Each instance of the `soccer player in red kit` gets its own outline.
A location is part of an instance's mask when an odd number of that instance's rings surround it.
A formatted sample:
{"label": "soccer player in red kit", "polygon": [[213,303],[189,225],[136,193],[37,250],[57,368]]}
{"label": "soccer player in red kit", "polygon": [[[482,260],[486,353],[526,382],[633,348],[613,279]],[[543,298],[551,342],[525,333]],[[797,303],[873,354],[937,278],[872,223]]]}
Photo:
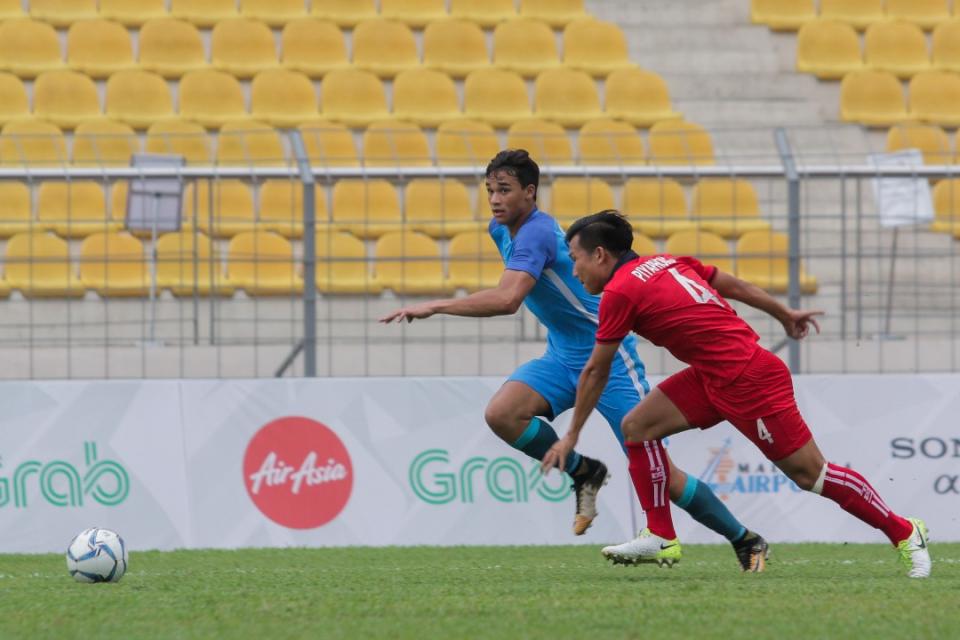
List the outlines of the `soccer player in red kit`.
{"label": "soccer player in red kit", "polygon": [[561,466],[567,451],[573,447],[606,382],[609,368],[620,342],[632,331],[669,351],[689,366],[665,380],[625,416],[622,426],[629,458],[629,471],[647,518],[647,526],[636,539],[601,550],[613,562],[629,564],[648,562],[671,566],[681,555],[666,494],[670,473],[661,439],[692,428],[706,429],[726,420],[750,440],[798,486],[836,502],[843,510],[883,532],[897,548],[912,577],[928,577],[931,569],[926,527],[921,519],[901,517],[891,510],[865,478],[854,470],[825,461],[796,405],[790,371],[778,357],[758,345],[758,336],[724,298],[740,301],[766,312],[781,322],[789,338],[802,339],[812,326],[819,331],[815,316],[823,312],[790,310],[760,288],[691,258],[662,255],[640,257],[632,251],[632,226],[616,211],[606,211],[577,220],[565,233],[575,273],[590,294],[603,293],[599,308],[599,322],[593,354],[579,377],[574,415],[568,431],[543,457],[543,470]]}

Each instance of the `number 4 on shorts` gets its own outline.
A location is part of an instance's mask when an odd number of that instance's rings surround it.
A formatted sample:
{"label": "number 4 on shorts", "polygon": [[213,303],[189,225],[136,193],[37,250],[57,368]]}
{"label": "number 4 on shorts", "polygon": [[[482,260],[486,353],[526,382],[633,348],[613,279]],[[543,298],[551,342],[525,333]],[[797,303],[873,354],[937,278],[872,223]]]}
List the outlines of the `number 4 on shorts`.
{"label": "number 4 on shorts", "polygon": [[764,440],[771,444],[774,442],[772,435],[766,427],[762,419],[758,419],[757,424],[758,433],[758,437],[762,440]]}

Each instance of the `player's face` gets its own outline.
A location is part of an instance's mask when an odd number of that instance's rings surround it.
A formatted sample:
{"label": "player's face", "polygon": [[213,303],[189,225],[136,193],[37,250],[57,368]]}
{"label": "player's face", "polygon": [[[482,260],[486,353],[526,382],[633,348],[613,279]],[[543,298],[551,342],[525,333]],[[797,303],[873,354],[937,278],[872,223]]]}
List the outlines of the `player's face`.
{"label": "player's face", "polygon": [[503,171],[499,171],[486,177],[485,184],[488,197],[488,201],[493,217],[498,223],[511,227],[534,208],[535,187],[532,185],[522,188],[517,178]]}
{"label": "player's face", "polygon": [[599,248],[591,252],[584,250],[579,243],[579,236],[575,236],[569,243],[569,256],[573,262],[573,274],[580,280],[587,292],[593,295],[600,295],[609,276],[609,268],[603,258],[606,252]]}

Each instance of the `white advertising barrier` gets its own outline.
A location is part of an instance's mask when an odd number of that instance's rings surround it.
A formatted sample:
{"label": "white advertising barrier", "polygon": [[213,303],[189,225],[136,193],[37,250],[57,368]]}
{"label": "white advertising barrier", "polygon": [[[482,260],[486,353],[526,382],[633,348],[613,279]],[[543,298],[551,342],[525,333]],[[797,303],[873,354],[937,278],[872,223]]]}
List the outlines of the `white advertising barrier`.
{"label": "white advertising barrier", "polygon": [[[622,453],[604,421],[595,415],[587,426],[579,449],[607,461],[614,478],[600,494],[600,516],[587,534],[577,539],[570,531],[574,506],[566,478],[555,472],[542,478],[535,463],[491,435],[483,420],[483,407],[502,382],[499,378],[392,378],[307,380],[3,383],[0,391],[0,552],[59,551],[82,528],[99,525],[120,531],[132,549],[273,546],[513,544],[598,544],[629,538],[641,520]],[[960,375],[870,376],[798,376],[796,383],[801,408],[827,458],[863,472],[894,511],[926,518],[935,541],[960,541]],[[710,485],[742,521],[774,541],[881,542],[882,535],[844,513],[831,501],[800,491],[728,424],[672,437],[668,448],[678,466]],[[722,542],[674,508],[680,537],[685,542]],[[555,421],[561,434],[570,418],[568,413]]]}

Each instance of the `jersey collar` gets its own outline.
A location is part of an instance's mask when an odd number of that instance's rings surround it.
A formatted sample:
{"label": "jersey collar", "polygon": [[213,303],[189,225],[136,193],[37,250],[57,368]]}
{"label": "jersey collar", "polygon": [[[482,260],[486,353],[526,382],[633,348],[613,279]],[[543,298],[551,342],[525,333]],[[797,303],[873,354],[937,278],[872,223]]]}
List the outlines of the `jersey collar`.
{"label": "jersey collar", "polygon": [[620,257],[613,267],[605,285],[609,283],[619,269],[627,263],[639,258],[639,254],[631,250],[629,250],[620,256]]}

